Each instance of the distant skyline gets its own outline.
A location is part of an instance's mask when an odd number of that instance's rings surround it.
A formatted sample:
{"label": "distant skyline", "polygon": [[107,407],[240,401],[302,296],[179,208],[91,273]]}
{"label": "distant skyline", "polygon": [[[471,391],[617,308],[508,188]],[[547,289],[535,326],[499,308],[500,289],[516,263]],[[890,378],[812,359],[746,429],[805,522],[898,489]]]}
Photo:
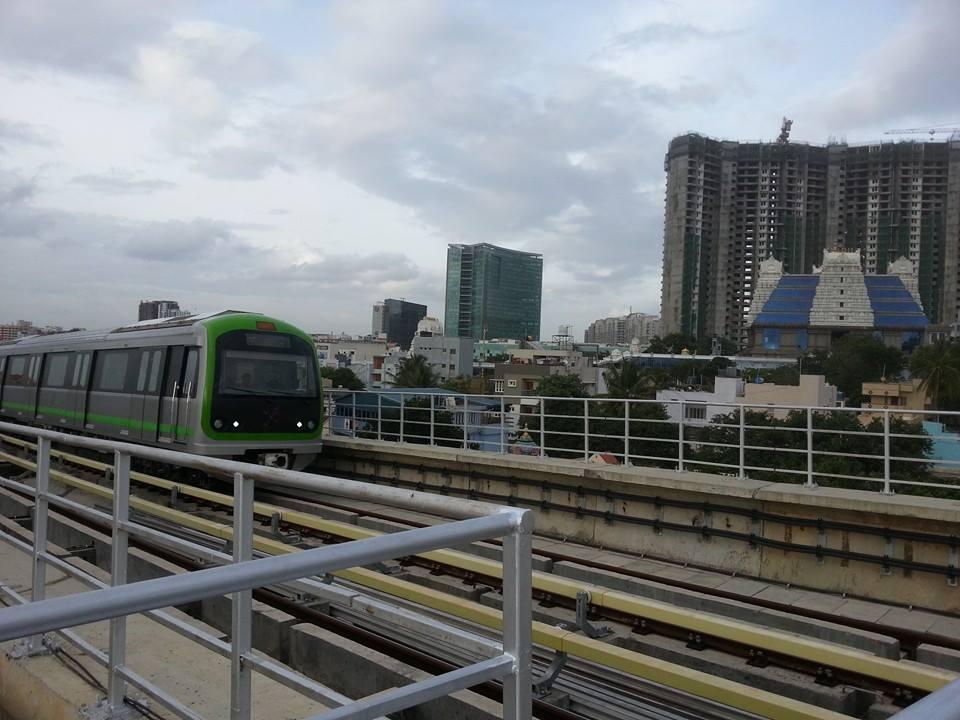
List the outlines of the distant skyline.
{"label": "distant skyline", "polygon": [[659,313],[664,191],[663,158],[670,138],[690,130],[716,137],[773,140],[784,114],[794,120],[792,139],[806,142],[896,140],[884,130],[960,122],[952,58],[960,6],[955,0],[813,2],[509,2],[252,0],[242,3],[4,0],[0,5],[0,296],[0,323],[25,318],[39,325],[98,327],[133,322],[141,299],[172,298],[190,310],[246,309],[280,316],[312,332],[367,332],[372,303],[390,296],[428,305],[431,316],[442,317],[446,244],[484,242],[544,255],[542,334],[548,338],[560,324],[572,324],[577,336],[595,319],[634,312]]}

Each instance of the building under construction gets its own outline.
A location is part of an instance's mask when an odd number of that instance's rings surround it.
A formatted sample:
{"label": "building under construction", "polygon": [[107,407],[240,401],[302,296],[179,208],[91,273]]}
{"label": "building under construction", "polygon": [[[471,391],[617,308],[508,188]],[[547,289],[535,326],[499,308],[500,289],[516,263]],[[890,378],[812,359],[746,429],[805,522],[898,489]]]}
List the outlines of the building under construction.
{"label": "building under construction", "polygon": [[960,245],[960,140],[852,145],[837,142],[822,146],[789,142],[789,120],[778,141],[770,143],[726,141],[689,133],[671,141],[664,166],[667,174],[661,314],[663,333],[680,332],[696,336],[721,336],[743,343],[759,263],[771,256],[781,261],[785,273],[811,273],[822,261],[824,248],[860,250],[865,272],[882,274],[900,256],[915,264],[923,307],[935,330],[957,321],[960,310],[958,249]]}

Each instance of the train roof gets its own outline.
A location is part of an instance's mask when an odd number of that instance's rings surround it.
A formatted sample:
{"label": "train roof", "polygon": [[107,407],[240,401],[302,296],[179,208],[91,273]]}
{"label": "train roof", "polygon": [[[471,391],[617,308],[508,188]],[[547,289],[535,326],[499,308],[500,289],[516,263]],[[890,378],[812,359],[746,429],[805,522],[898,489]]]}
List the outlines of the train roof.
{"label": "train roof", "polygon": [[226,310],[211,313],[197,314],[143,321],[114,328],[89,330],[83,330],[43,335],[33,335],[20,338],[0,344],[0,350],[8,350],[17,348],[41,348],[47,346],[61,344],[65,341],[70,342],[77,342],[105,340],[123,333],[143,331],[161,331],[179,328],[190,328],[213,318],[229,315],[252,315],[263,316],[259,313],[233,310]]}

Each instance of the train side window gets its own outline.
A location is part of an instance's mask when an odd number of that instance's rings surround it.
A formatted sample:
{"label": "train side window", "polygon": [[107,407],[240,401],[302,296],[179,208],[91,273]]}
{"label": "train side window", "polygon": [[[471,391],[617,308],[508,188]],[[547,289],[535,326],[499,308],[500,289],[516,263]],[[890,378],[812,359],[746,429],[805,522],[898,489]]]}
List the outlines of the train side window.
{"label": "train side window", "polygon": [[16,386],[25,385],[25,380],[27,365],[27,356],[11,356],[9,363],[9,370],[7,376],[7,384]]}
{"label": "train side window", "polygon": [[77,354],[74,364],[73,380],[72,387],[77,388],[86,388],[91,358],[91,352],[85,352]]}
{"label": "train side window", "polygon": [[29,369],[27,375],[27,385],[34,388],[38,383],[42,361],[42,356],[38,355],[33,355],[30,359]]}
{"label": "train side window", "polygon": [[131,351],[123,350],[114,350],[98,352],[94,385],[94,389],[99,391],[128,392],[132,390],[126,382],[128,369],[131,365]]}
{"label": "train side window", "polygon": [[62,388],[66,386],[66,380],[70,358],[70,354],[65,353],[47,355],[44,367],[42,386],[46,387],[55,388]]}
{"label": "train side window", "polygon": [[136,388],[137,392],[142,392],[145,390],[149,367],[150,357],[150,352],[145,350],[140,351],[140,360]]}
{"label": "train side window", "polygon": [[181,389],[181,397],[195,398],[198,373],[198,368],[199,352],[197,348],[187,348],[186,355],[183,379],[183,385]]}
{"label": "train side window", "polygon": [[160,377],[163,361],[163,351],[158,349],[151,352],[150,368],[149,373],[149,378],[147,384],[147,391],[151,394],[156,394],[159,387]]}

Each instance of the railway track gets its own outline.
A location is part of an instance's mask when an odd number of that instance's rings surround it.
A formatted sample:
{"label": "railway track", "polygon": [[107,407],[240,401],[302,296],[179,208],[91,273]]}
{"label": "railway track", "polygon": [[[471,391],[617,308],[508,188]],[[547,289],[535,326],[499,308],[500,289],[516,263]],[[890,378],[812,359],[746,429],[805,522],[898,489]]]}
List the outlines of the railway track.
{"label": "railway track", "polygon": [[[758,651],[763,653],[762,662],[775,665],[824,681],[839,682],[886,695],[887,699],[907,703],[953,678],[952,673],[910,665],[852,650],[829,647],[738,623],[700,617],[695,613],[674,611],[651,601],[588,586],[592,612],[643,631],[693,640],[701,646],[756,661]],[[254,514],[274,524],[273,528],[299,532],[303,538],[311,535],[329,543],[380,534],[351,525],[322,519],[274,505],[259,502]],[[193,524],[209,531],[200,516],[210,516],[209,524],[228,515],[226,508],[233,500],[230,496],[135,472],[130,478],[153,494],[197,504],[200,512],[194,513]],[[437,551],[406,560],[407,564],[496,587],[499,581],[498,562],[450,551]],[[570,605],[577,592],[584,592],[584,583],[539,573],[535,581],[539,598]],[[399,585],[385,576],[375,578],[348,570],[346,579],[393,596]],[[61,461],[97,477],[110,466],[70,453],[54,453]],[[407,594],[438,610],[451,611],[451,604],[438,601],[437,596],[406,588]],[[548,647],[557,644],[556,628],[535,633],[535,641]],[[464,620],[490,625],[490,616],[478,610],[458,614]],[[4,459],[29,469],[29,461],[6,454]],[[600,658],[616,668],[615,657],[623,654],[611,651]],[[554,553],[554,559],[584,560]],[[29,451],[29,444],[17,440],[21,450]],[[903,634],[906,643],[918,640]],[[654,575],[652,579],[662,583],[665,579]],[[589,649],[600,651],[595,642]],[[604,563],[592,563],[601,570]],[[800,714],[788,717],[814,717]],[[101,494],[106,489],[96,486]],[[264,541],[268,546],[276,540]]]}

